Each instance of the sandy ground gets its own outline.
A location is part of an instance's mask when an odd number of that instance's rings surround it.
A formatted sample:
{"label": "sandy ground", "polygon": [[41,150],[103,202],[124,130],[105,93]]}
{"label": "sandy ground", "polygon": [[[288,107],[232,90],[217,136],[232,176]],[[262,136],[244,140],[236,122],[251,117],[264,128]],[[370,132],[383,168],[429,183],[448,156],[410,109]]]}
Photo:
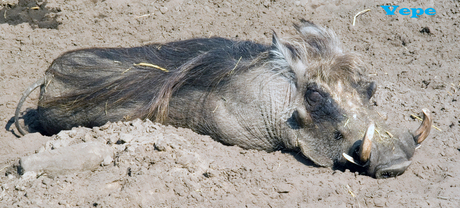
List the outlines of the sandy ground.
{"label": "sandy ground", "polygon": [[[51,0],[47,2],[24,0],[2,0],[0,7],[0,127],[0,207],[7,207],[287,207],[460,207],[460,48],[460,2],[451,0],[433,1],[328,1],[306,0],[297,1],[253,0],[248,1],[216,0],[187,1],[183,0],[145,1],[101,0]],[[157,42],[166,42],[191,38],[216,36],[270,43],[272,30],[282,37],[294,34],[293,24],[301,18],[334,29],[341,38],[345,49],[362,54],[372,78],[378,82],[378,90],[373,100],[377,111],[388,118],[389,125],[414,129],[421,123],[410,114],[419,114],[422,108],[429,108],[434,117],[434,123],[440,130],[433,129],[429,137],[417,151],[409,168],[402,176],[389,179],[376,179],[351,172],[316,167],[295,152],[277,152],[269,153],[222,145],[209,137],[196,134],[189,130],[140,121],[113,123],[95,129],[77,128],[49,137],[34,133],[18,139],[12,120],[15,108],[23,90],[34,81],[41,77],[52,61],[65,51],[90,47],[128,47]],[[57,149],[90,142],[106,144],[113,149],[113,157],[105,157],[102,165],[98,164],[86,171],[55,172],[18,175],[16,170],[20,158],[51,149]],[[434,16],[423,15],[418,19],[400,15],[387,16],[379,5],[399,5],[403,7],[435,8],[437,12]],[[24,104],[33,111],[37,104],[38,91]],[[372,10],[357,18],[356,25],[352,27],[352,19],[356,13],[366,9]]]}

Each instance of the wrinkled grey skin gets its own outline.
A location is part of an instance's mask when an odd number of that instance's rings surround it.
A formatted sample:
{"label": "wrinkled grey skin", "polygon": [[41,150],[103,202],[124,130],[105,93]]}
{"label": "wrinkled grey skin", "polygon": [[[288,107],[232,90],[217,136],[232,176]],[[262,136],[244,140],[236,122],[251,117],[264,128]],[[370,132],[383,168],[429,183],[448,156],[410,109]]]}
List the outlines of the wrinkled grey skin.
{"label": "wrinkled grey skin", "polygon": [[[402,174],[409,165],[417,144],[413,134],[407,132],[391,137],[384,135],[373,139],[370,157],[367,161],[359,161],[360,154],[359,150],[364,134],[370,123],[375,122],[378,132],[386,132],[374,112],[369,107],[369,101],[376,89],[376,85],[365,76],[365,68],[358,56],[342,51],[338,40],[332,31],[317,26],[303,19],[300,25],[295,25],[299,37],[283,41],[274,35],[272,45],[264,45],[246,41],[234,41],[222,38],[196,39],[163,44],[154,44],[135,48],[115,49],[86,49],[69,52],[56,59],[47,71],[44,79],[34,86],[41,86],[38,110],[40,122],[46,132],[52,134],[77,126],[100,126],[109,121],[131,120],[135,118],[150,119],[166,124],[190,128],[199,133],[209,135],[216,140],[229,145],[237,145],[243,148],[273,151],[282,149],[300,151],[318,166],[333,167],[350,167],[377,178],[391,177]],[[356,164],[349,163],[343,156],[343,152],[356,159]],[[18,106],[17,119],[23,98]],[[27,92],[33,90],[33,85]]]}

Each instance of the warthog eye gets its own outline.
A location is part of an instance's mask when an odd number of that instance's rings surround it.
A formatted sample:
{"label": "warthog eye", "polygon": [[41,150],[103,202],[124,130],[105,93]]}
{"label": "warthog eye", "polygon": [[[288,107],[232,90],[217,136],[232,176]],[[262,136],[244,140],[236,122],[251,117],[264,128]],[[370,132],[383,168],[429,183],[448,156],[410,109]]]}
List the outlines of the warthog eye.
{"label": "warthog eye", "polygon": [[319,92],[314,89],[308,89],[306,93],[306,99],[309,104],[313,106],[317,104],[321,103],[324,98]]}
{"label": "warthog eye", "polygon": [[334,100],[330,95],[330,94],[324,91],[314,83],[307,87],[305,94],[305,107],[311,118],[315,123],[324,123],[322,122],[336,123],[342,121],[344,118],[343,114],[341,111],[340,107]]}

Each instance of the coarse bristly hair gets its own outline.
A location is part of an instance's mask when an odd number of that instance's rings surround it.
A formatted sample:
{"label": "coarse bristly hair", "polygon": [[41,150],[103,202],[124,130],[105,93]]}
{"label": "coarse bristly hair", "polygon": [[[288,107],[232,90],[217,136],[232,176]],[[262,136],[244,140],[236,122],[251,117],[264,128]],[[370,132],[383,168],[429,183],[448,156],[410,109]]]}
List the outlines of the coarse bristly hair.
{"label": "coarse bristly hair", "polygon": [[[55,60],[47,73],[52,74],[53,78],[65,83],[72,90],[57,97],[47,97],[39,104],[44,108],[52,108],[58,106],[69,111],[86,111],[105,102],[105,109],[115,109],[121,106],[138,105],[127,118],[148,118],[162,123],[168,116],[169,101],[173,95],[185,85],[198,85],[210,90],[220,86],[234,75],[245,72],[255,66],[270,63],[268,70],[292,70],[291,75],[296,81],[297,86],[304,86],[306,82],[314,80],[328,84],[341,79],[346,83],[356,83],[362,72],[361,62],[353,55],[343,53],[338,40],[333,32],[302,19],[300,25],[294,25],[300,36],[283,42],[273,35],[273,46],[268,46],[248,41],[237,41],[220,38],[201,38],[162,44],[155,44],[132,48],[99,48],[79,50],[67,53]],[[151,63],[168,70],[166,71],[136,64],[139,63]],[[132,104],[134,99],[138,104]]]}
{"label": "coarse bristly hair", "polygon": [[298,37],[291,38],[286,40],[280,40],[275,32],[273,35],[273,47],[271,51],[272,61],[273,65],[283,68],[290,68],[296,76],[298,87],[304,85],[310,81],[314,81],[328,85],[333,84],[342,79],[344,83],[353,83],[357,84],[363,76],[365,72],[365,68],[363,63],[358,55],[351,53],[344,53],[341,48],[339,40],[333,31],[316,25],[309,21],[302,19],[300,24],[293,24],[298,33]]}
{"label": "coarse bristly hair", "polygon": [[[248,69],[261,54],[267,51],[269,47],[249,41],[236,41],[216,37],[214,38],[200,38],[161,44],[154,44],[131,48],[92,48],[68,52],[56,59],[46,73],[51,76],[50,80],[54,80],[65,84],[59,87],[69,89],[58,89],[62,92],[57,96],[44,96],[38,106],[44,109],[49,108],[61,108],[68,112],[75,112],[88,111],[106,102],[105,109],[116,109],[123,106],[139,106],[132,110],[132,114],[126,116],[132,119],[136,118],[149,119],[162,122],[167,118],[169,101],[173,95],[185,85],[191,85],[210,90],[229,79],[233,75]],[[139,63],[147,63],[157,65],[165,70],[160,69],[138,64]]]}

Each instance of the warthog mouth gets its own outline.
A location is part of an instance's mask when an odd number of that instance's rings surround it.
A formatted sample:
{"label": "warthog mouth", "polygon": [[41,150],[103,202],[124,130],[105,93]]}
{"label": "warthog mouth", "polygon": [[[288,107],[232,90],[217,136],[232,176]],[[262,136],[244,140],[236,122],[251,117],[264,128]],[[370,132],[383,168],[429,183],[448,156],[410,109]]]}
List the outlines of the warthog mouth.
{"label": "warthog mouth", "polygon": [[[382,164],[370,164],[371,162],[370,157],[371,159],[372,141],[375,130],[375,125],[372,121],[367,129],[363,139],[359,148],[357,156],[355,154],[355,158],[345,153],[341,155],[348,161],[364,169],[370,170],[368,169],[372,166],[374,166],[373,170],[367,171],[373,175],[377,178],[382,178],[395,177],[403,173],[411,163],[410,158],[404,159],[396,159],[388,163]],[[415,133],[411,135],[415,144],[415,149],[417,149],[430,133],[432,124],[432,119],[430,113],[426,108],[422,110],[424,117],[422,123]],[[390,157],[392,156],[386,155]]]}

